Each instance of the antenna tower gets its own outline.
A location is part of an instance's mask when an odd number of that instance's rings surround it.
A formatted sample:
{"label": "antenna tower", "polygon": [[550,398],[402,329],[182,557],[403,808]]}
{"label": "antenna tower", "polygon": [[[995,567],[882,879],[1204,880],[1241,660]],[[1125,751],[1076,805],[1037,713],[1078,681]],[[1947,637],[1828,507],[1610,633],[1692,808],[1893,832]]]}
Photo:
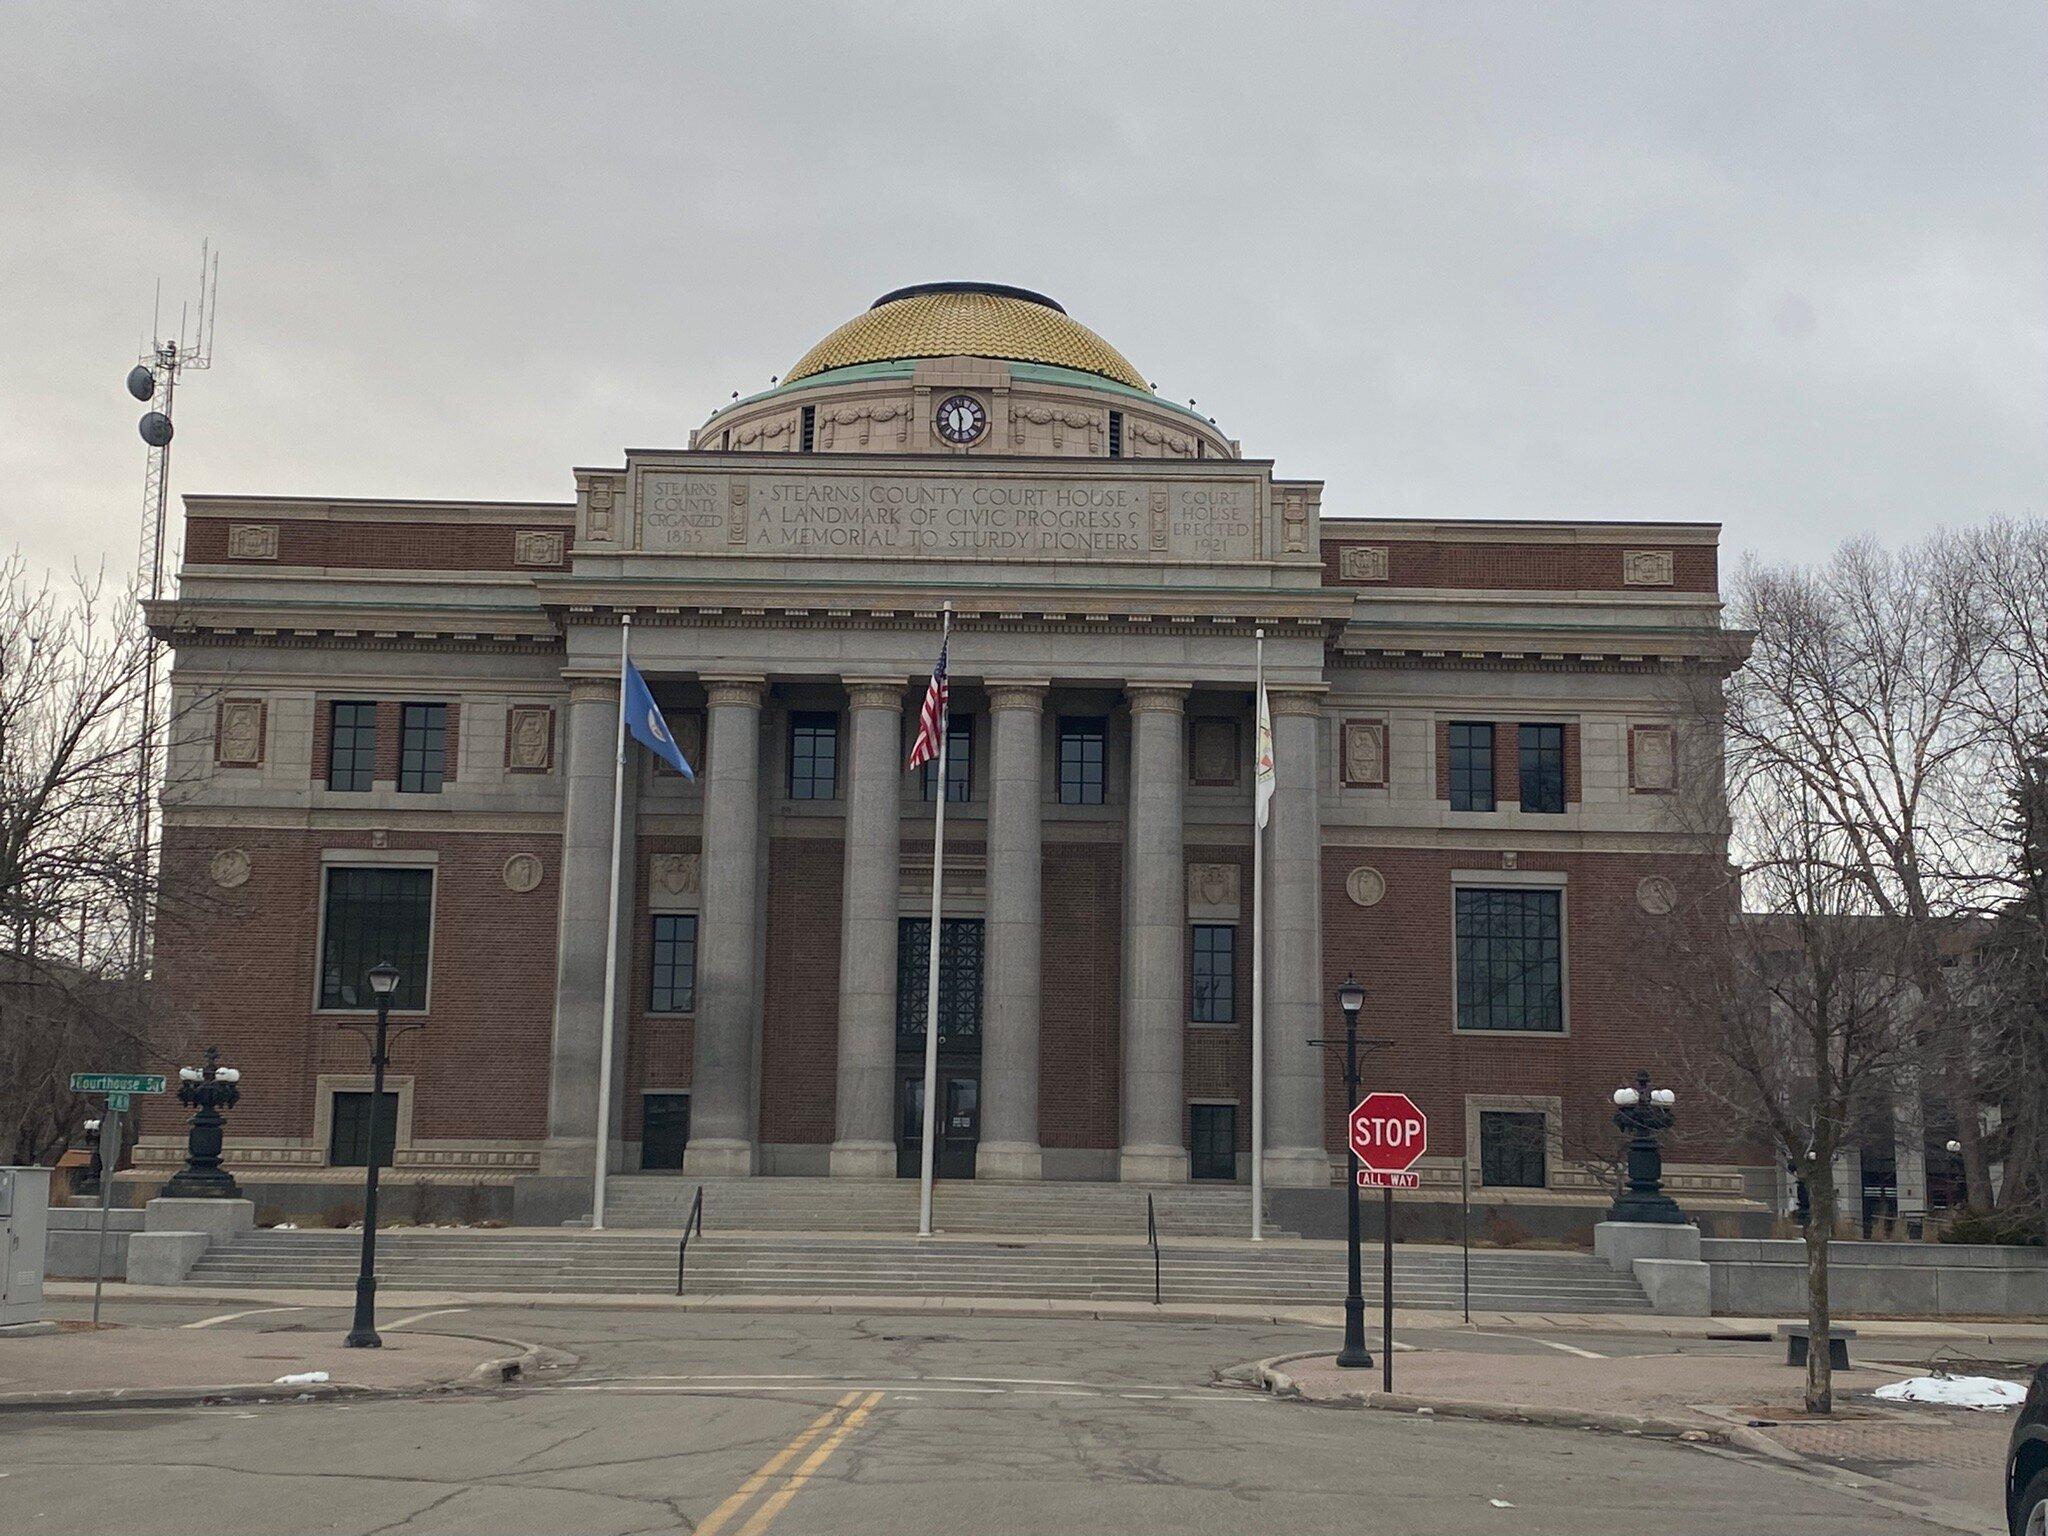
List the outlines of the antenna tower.
{"label": "antenna tower", "polygon": [[[181,305],[176,331],[166,336],[161,323],[161,282],[152,319],[151,339],[127,377],[127,389],[139,401],[156,403],[141,418],[137,428],[148,448],[138,579],[140,593],[151,603],[167,595],[165,551],[173,403],[179,378],[188,370],[203,371],[212,365],[219,257],[203,242],[196,305]],[[129,962],[131,979],[139,984],[146,972],[149,953],[154,805],[159,751],[158,707],[160,650],[145,613],[143,688],[134,798],[133,886],[129,914]]]}

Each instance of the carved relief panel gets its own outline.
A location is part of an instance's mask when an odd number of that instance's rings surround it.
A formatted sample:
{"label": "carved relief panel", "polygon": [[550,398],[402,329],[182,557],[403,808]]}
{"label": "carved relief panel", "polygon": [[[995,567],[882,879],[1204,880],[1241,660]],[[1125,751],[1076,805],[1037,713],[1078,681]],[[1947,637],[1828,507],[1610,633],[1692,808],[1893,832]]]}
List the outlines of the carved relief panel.
{"label": "carved relief panel", "polygon": [[1631,550],[1623,554],[1623,581],[1625,585],[1642,586],[1670,586],[1674,584],[1674,556],[1670,550],[1641,551]]}
{"label": "carved relief panel", "polygon": [[505,765],[508,771],[518,773],[546,773],[552,766],[553,709],[548,706],[513,705],[507,711],[507,739]]}
{"label": "carved relief panel", "polygon": [[1190,783],[1203,787],[1234,787],[1239,780],[1239,726],[1236,720],[1226,717],[1197,717],[1191,721],[1189,755]]}
{"label": "carved relief panel", "polygon": [[1388,747],[1388,726],[1384,718],[1347,719],[1343,724],[1341,737],[1343,782],[1349,787],[1384,787],[1387,782]]}
{"label": "carved relief panel", "polygon": [[222,766],[259,766],[263,759],[266,717],[267,711],[264,701],[252,699],[227,699],[221,703],[217,720],[216,743],[216,762]]}

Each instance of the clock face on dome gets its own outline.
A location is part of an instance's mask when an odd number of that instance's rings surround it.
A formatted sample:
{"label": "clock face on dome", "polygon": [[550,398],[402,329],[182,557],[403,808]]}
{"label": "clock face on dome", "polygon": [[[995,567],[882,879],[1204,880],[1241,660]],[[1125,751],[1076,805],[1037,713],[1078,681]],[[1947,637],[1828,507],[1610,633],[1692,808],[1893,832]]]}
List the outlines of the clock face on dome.
{"label": "clock face on dome", "polygon": [[944,399],[937,408],[935,426],[939,436],[947,442],[964,446],[976,442],[986,433],[988,425],[987,412],[979,400],[968,394],[955,394]]}

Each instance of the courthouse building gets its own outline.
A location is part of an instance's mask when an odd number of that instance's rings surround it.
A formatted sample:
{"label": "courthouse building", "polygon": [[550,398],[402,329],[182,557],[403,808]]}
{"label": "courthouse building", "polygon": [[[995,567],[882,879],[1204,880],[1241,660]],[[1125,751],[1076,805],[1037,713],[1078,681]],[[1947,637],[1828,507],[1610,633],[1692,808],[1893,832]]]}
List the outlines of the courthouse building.
{"label": "courthouse building", "polygon": [[[1335,1185],[1346,1116],[1332,987],[1350,971],[1368,986],[1369,1083],[1409,1091],[1432,1117],[1426,1184],[1455,1191],[1462,1154],[1490,1198],[1595,1206],[1605,1193],[1580,1149],[1613,1147],[1608,1096],[1640,1066],[1667,1065],[1635,949],[1644,911],[1667,910],[1688,866],[1722,850],[1682,834],[1669,806],[1685,744],[1672,677],[1719,664],[1716,526],[1376,518],[1370,488],[1284,477],[1201,414],[1162,398],[1120,353],[1046,297],[993,284],[942,283],[896,291],[829,334],[765,392],[722,405],[678,446],[573,471],[573,501],[525,503],[326,499],[310,493],[188,496],[180,592],[150,615],[172,650],[178,734],[167,791],[157,970],[170,1005],[244,1073],[227,1162],[254,1194],[354,1190],[369,1149],[365,969],[385,959],[400,968],[391,1094],[395,1176],[586,1192],[599,1133],[620,1171],[889,1178],[915,1171],[921,1106],[933,801],[948,796],[940,1019],[939,1172],[996,1181],[1248,1179],[1255,637],[1263,631],[1278,786],[1265,839],[1265,1176],[1276,1189]],[[611,1124],[598,1120],[621,624],[697,776],[694,782],[629,749]],[[947,602],[953,605],[950,762],[944,786],[903,766]],[[1675,1168],[1682,1197],[1738,1194],[1741,1159],[1707,1136]],[[167,1172],[180,1146],[175,1109],[156,1107],[138,1157]]]}

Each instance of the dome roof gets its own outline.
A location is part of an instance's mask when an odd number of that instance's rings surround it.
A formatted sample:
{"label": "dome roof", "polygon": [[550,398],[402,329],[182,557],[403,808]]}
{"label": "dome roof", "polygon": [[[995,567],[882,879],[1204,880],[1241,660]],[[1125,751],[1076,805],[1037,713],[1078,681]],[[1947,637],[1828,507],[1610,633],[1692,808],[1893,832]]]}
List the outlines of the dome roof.
{"label": "dome roof", "polygon": [[869,310],[840,326],[816,345],[782,377],[785,384],[834,369],[872,362],[962,355],[1053,365],[1098,375],[1149,393],[1149,385],[1124,357],[1092,331],[1069,318],[1061,306],[1041,294],[997,284],[946,281],[898,289],[879,298]]}

